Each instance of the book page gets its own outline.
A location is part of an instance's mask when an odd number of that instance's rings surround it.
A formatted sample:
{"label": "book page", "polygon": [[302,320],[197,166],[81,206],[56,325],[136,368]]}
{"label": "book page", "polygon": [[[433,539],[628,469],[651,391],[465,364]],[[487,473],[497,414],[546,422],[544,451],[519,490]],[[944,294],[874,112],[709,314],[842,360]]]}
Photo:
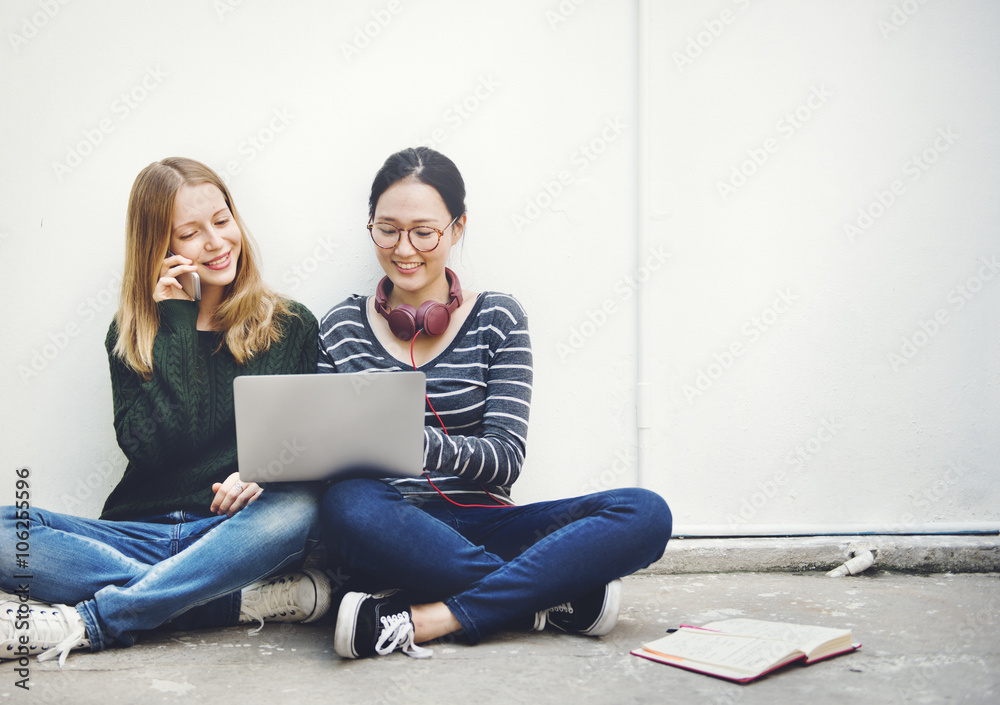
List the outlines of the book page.
{"label": "book page", "polygon": [[750,681],[758,677],[762,673],[751,673],[743,670],[726,668],[722,666],[660,655],[645,648],[641,647],[629,652],[633,655],[649,660],[703,674],[716,676],[742,683]]}
{"label": "book page", "polygon": [[717,665],[755,675],[763,672],[795,655],[797,651],[794,645],[768,639],[758,639],[753,637],[687,628],[683,628],[672,634],[644,645],[644,648],[655,653],[708,665]]}
{"label": "book page", "polygon": [[704,628],[725,632],[731,634],[738,634],[770,639],[775,639],[793,644],[811,659],[815,652],[823,653],[830,650],[821,648],[829,643],[842,644],[841,648],[848,648],[852,637],[851,630],[793,624],[751,619],[738,618],[705,624]]}

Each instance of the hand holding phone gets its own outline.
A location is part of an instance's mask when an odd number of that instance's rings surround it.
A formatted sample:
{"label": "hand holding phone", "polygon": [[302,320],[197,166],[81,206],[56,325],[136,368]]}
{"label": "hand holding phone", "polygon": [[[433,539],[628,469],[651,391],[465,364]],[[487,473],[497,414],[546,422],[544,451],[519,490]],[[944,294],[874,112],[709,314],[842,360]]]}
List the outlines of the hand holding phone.
{"label": "hand holding phone", "polygon": [[[183,291],[194,301],[200,301],[201,297],[200,276],[195,272],[184,272],[176,275],[176,280],[181,286]],[[167,257],[175,256],[174,252],[167,250]]]}

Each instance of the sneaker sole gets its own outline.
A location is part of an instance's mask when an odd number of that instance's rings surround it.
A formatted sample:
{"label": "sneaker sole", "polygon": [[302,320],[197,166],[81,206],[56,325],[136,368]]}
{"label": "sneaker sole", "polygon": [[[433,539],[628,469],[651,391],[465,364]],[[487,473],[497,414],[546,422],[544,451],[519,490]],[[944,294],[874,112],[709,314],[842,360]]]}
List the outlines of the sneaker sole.
{"label": "sneaker sole", "polygon": [[605,593],[605,597],[599,619],[587,629],[579,632],[584,635],[598,637],[603,636],[611,632],[615,626],[619,616],[622,599],[622,582],[619,578],[608,584]]}
{"label": "sneaker sole", "polygon": [[345,595],[338,610],[334,639],[334,650],[342,658],[356,659],[360,657],[353,647],[355,642],[357,618],[361,604],[369,596],[364,593],[350,592]]}

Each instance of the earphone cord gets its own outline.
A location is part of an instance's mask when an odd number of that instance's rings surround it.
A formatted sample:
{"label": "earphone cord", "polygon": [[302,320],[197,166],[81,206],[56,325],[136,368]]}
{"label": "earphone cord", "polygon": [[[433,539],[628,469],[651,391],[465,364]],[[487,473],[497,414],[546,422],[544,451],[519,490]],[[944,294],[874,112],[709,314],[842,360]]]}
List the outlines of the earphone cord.
{"label": "earphone cord", "polygon": [[[480,488],[492,499],[498,503],[493,505],[473,504],[462,504],[455,501],[444,494],[433,482],[428,471],[424,469],[423,473],[430,485],[443,499],[456,506],[467,508],[492,508],[514,506],[504,502],[490,493],[481,483]],[[450,435],[444,423],[434,408],[428,396],[425,391],[425,399],[428,406],[440,424],[442,429],[446,436]],[[411,361],[414,371],[418,370],[415,361],[414,349],[415,342],[420,333],[419,329],[414,335],[411,341],[410,351]]]}

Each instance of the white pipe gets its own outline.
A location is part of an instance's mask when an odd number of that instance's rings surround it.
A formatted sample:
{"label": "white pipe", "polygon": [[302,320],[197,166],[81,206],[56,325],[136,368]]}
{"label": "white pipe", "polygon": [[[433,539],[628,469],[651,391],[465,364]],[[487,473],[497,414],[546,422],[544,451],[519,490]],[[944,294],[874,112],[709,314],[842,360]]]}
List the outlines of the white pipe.
{"label": "white pipe", "polygon": [[887,522],[878,524],[703,524],[676,524],[673,531],[673,537],[703,538],[716,537],[760,537],[858,535],[886,535],[983,534],[1000,534],[1000,524],[993,522],[950,522],[914,524],[904,524]]}
{"label": "white pipe", "polygon": [[[637,237],[635,253],[636,272],[644,265],[645,254],[650,250],[649,217],[649,160],[648,153],[650,142],[649,105],[650,46],[649,35],[650,15],[649,0],[639,0],[637,6],[637,93],[636,116],[637,131],[636,140],[636,199]],[[637,457],[634,484],[641,487],[648,476],[646,471],[649,464],[648,451],[651,424],[650,407],[652,400],[649,377],[650,371],[650,355],[646,332],[653,329],[648,311],[650,296],[645,286],[639,286],[636,292],[636,387],[635,391],[636,411],[636,447]]]}
{"label": "white pipe", "polygon": [[826,575],[829,577],[840,577],[858,574],[870,568],[875,563],[875,556],[872,550],[864,550],[857,554],[835,569],[830,571]]}

